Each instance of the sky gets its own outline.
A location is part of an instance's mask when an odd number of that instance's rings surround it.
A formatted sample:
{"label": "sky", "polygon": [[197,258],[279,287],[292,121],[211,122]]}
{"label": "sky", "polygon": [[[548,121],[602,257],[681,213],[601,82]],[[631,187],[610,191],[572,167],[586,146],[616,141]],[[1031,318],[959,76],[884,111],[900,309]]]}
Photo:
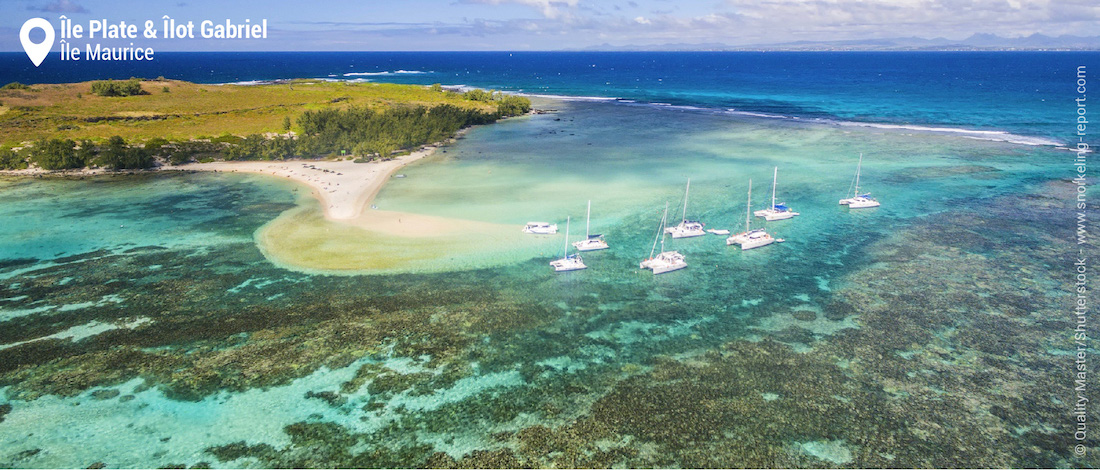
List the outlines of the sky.
{"label": "sky", "polygon": [[[0,51],[20,51],[19,30],[25,20],[36,17],[46,18],[58,28],[61,15],[86,26],[93,19],[139,24],[139,32],[147,19],[159,26],[165,14],[180,22],[210,20],[221,23],[268,20],[268,39],[237,40],[141,38],[119,42],[104,41],[104,45],[153,47],[157,50],[234,51],[294,50],[317,51],[499,50],[555,50],[610,46],[654,46],[668,44],[721,44],[732,46],[809,41],[865,40],[906,37],[962,39],[979,32],[1015,38],[1032,34],[1094,36],[1100,33],[1100,0],[715,0],[693,1],[651,0],[421,0],[392,1],[352,0],[322,1],[298,0],[233,1],[229,0],[191,0],[124,2],[113,0],[0,0]],[[44,35],[39,30],[31,38],[39,42]]]}

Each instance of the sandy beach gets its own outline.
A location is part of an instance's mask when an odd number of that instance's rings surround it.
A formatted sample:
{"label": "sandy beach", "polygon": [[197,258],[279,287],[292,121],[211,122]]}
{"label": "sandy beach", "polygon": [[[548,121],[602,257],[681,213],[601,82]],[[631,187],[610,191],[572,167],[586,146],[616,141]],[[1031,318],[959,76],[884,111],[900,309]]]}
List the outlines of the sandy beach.
{"label": "sandy beach", "polygon": [[247,161],[196,163],[179,166],[164,166],[161,171],[206,171],[255,173],[290,179],[311,186],[313,194],[320,202],[327,220],[355,220],[397,169],[433,153],[436,147],[427,147],[407,155],[383,162],[355,163],[350,160],[331,161],[323,160],[259,161]]}
{"label": "sandy beach", "polygon": [[19,170],[0,170],[0,175],[39,177],[76,177],[123,174],[144,171],[183,171],[238,172],[260,174],[290,179],[312,187],[314,197],[318,199],[328,220],[345,221],[358,218],[388,179],[401,167],[434,153],[438,146],[428,146],[410,154],[386,161],[363,163],[355,163],[350,160],[223,161],[204,163],[192,163],[178,166],[166,165],[147,170],[133,170],[113,171],[100,168],[87,168],[71,170],[49,171],[34,168]]}

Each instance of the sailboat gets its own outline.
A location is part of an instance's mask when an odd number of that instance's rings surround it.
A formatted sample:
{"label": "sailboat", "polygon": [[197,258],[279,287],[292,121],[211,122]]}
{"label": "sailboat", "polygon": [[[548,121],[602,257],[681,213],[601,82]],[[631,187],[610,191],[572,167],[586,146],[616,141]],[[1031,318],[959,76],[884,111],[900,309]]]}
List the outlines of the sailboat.
{"label": "sailboat", "polygon": [[600,234],[590,235],[590,222],[591,202],[589,199],[586,220],[586,238],[580,241],[574,242],[573,245],[578,251],[592,251],[606,249],[610,246],[602,239]]}
{"label": "sailboat", "polygon": [[736,244],[740,245],[742,250],[746,250],[769,245],[777,241],[762,228],[754,230],[751,229],[751,179],[749,180],[748,199],[746,206],[746,214],[745,231],[731,236],[726,240],[727,246]]}
{"label": "sailboat", "polygon": [[772,203],[770,208],[755,211],[754,215],[758,217],[763,217],[768,221],[782,220],[791,218],[800,214],[792,210],[784,203],[777,204],[775,195],[776,191],[777,175],[778,168],[776,166],[773,177],[772,194]]}
{"label": "sailboat", "polygon": [[[847,205],[852,209],[877,207],[881,204],[868,193],[860,194],[859,182],[861,170],[862,156],[861,152],[858,165],[854,185],[854,196],[839,200],[839,205]],[[850,187],[849,196],[853,194]]]}
{"label": "sailboat", "polygon": [[546,222],[528,222],[522,230],[524,233],[533,234],[557,234],[557,225]]}
{"label": "sailboat", "polygon": [[563,250],[563,258],[552,261],[549,264],[558,272],[578,270],[587,268],[579,254],[577,254],[570,256],[568,253],[568,241],[569,219],[567,216],[567,222],[565,242]]}
{"label": "sailboat", "polygon": [[[664,251],[664,231],[668,210],[668,204],[666,201],[666,206],[656,238],[649,258],[640,263],[640,268],[652,270],[654,274],[660,274],[681,269],[687,266],[684,256],[676,251]],[[662,252],[654,256],[658,238],[661,243]]]}
{"label": "sailboat", "polygon": [[666,227],[665,232],[672,235],[673,238],[683,238],[696,237],[705,235],[704,226],[701,222],[686,219],[686,211],[688,203],[688,198],[690,187],[690,178],[687,183],[687,187],[685,191],[683,212],[680,224],[674,227]]}

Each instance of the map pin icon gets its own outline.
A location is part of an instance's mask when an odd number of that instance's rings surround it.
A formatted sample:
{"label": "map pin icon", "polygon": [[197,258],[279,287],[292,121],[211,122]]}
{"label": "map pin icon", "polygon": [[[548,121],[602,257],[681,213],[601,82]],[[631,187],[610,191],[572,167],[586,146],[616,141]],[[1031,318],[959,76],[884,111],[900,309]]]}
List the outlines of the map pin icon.
{"label": "map pin icon", "polygon": [[[20,33],[20,40],[23,47],[28,56],[37,68],[48,55],[52,47],[55,37],[55,31],[50,22],[42,18],[33,18],[26,21],[21,28]],[[45,31],[45,38],[43,42],[36,44],[30,40],[30,31],[36,28],[39,28]]]}

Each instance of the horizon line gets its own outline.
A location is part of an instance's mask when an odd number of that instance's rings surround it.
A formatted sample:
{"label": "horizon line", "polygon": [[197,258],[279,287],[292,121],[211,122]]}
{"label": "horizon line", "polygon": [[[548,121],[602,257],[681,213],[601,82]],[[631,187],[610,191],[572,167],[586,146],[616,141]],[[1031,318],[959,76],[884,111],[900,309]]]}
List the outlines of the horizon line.
{"label": "horizon line", "polygon": [[[773,52],[818,53],[824,52],[851,53],[871,52],[876,53],[915,53],[948,52],[957,53],[980,52],[1100,52],[1100,48],[1022,48],[1016,47],[994,48],[978,48],[961,46],[957,48],[923,48],[905,49],[833,48],[810,49],[735,47],[727,49],[630,49],[626,50],[616,49],[567,49],[545,50],[378,50],[157,50],[156,53],[577,53],[600,52],[625,53],[681,53],[688,52],[711,53],[734,53],[747,52],[754,53]],[[0,54],[25,54],[24,50],[0,50]],[[50,51],[51,55],[61,51]]]}

